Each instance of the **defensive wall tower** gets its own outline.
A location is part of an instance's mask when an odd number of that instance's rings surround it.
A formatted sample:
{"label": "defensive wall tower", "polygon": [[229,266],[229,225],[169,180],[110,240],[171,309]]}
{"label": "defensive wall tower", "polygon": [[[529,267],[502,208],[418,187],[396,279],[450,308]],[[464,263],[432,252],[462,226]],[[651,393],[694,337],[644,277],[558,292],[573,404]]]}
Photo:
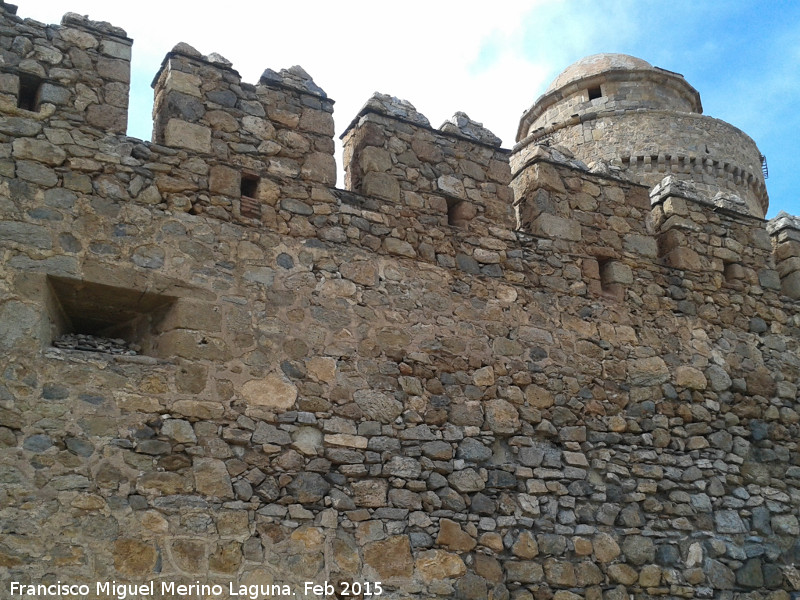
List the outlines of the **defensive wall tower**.
{"label": "defensive wall tower", "polygon": [[742,198],[751,214],[762,217],[767,213],[768,199],[762,168],[763,158],[752,139],[733,125],[704,115],[699,94],[680,74],[654,67],[644,60],[623,54],[598,54],[581,59],[564,70],[550,85],[545,92],[522,116],[517,134],[515,170],[522,168],[536,145],[542,143],[564,146],[585,163],[603,161],[622,168],[631,179],[651,187],[671,173],[680,180],[692,182],[697,189],[710,198],[719,192],[733,193]]}

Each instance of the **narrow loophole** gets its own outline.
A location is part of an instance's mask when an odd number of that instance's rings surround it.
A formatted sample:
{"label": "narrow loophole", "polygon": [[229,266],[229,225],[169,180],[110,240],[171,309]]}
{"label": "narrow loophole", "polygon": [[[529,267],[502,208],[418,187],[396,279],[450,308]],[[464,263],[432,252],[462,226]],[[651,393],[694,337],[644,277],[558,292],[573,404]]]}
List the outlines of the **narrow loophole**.
{"label": "narrow loophole", "polygon": [[40,96],[42,80],[35,76],[27,74],[21,74],[19,78],[19,83],[18,108],[33,112],[38,112],[40,103]]}

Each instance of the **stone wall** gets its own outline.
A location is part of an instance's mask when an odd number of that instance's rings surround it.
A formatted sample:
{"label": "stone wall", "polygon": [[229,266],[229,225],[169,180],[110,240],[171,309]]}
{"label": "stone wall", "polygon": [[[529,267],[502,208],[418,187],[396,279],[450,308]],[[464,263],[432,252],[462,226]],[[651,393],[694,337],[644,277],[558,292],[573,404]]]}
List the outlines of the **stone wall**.
{"label": "stone wall", "polygon": [[797,259],[800,254],[800,220],[781,211],[777,217],[769,222],[767,228],[773,240],[773,247],[782,286],[783,293],[793,298],[800,298],[800,263]]}
{"label": "stone wall", "polygon": [[[331,187],[331,102],[301,69],[265,73],[257,87],[243,84],[223,58],[178,45],[157,78],[154,144],[25,109],[0,107],[0,253],[0,348],[4,361],[0,383],[0,580],[25,582],[197,582],[227,585],[283,584],[303,595],[303,582],[381,581],[385,598],[606,599],[659,597],[786,600],[800,585],[800,523],[798,241],[800,228],[788,215],[766,226],[733,197],[714,198],[669,179],[654,189],[591,171],[553,149],[539,146],[511,181],[508,155],[487,131],[462,115],[436,131],[407,103],[382,96],[370,102],[345,135],[348,190]],[[139,353],[120,355],[54,347],[54,339],[67,331],[119,337]],[[14,17],[5,6],[0,47],[32,41],[41,27]],[[447,211],[467,200],[475,212]]]}

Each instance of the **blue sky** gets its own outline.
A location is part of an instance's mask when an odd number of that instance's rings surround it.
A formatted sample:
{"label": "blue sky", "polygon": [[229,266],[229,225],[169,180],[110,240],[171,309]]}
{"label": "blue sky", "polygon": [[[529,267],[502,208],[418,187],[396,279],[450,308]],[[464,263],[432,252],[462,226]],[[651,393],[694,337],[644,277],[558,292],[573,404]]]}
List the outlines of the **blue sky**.
{"label": "blue sky", "polygon": [[769,164],[770,218],[780,210],[800,215],[800,178],[793,162],[800,150],[800,2],[675,1],[671,2],[538,0],[526,2],[408,1],[403,3],[307,1],[300,3],[231,0],[206,11],[195,2],[140,0],[132,12],[129,4],[95,0],[20,0],[19,15],[54,24],[69,10],[123,27],[134,40],[129,135],[149,140],[151,129],[152,91],[149,85],[165,53],[182,40],[206,54],[217,52],[230,59],[245,81],[256,82],[264,69],[302,65],[335,102],[337,136],[375,90],[410,100],[436,126],[461,109],[502,138],[504,147],[512,147],[520,114],[530,106],[559,72],[583,56],[601,52],[619,52],[638,56],[654,65],[680,73],[700,92],[705,114],[725,120],[752,136]]}

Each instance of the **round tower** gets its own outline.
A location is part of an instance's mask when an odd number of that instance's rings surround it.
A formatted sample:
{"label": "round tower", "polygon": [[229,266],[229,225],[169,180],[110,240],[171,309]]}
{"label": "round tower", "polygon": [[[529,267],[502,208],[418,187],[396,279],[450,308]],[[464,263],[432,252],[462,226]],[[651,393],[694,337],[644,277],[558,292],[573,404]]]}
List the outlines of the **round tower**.
{"label": "round tower", "polygon": [[522,170],[536,144],[545,143],[566,147],[585,163],[604,161],[624,169],[628,178],[652,187],[669,174],[693,183],[698,191],[711,197],[720,192],[737,194],[744,201],[753,215],[764,217],[769,204],[762,169],[763,158],[753,140],[740,130],[723,121],[703,115],[699,93],[679,74],[656,67],[641,59],[622,54],[596,54],[582,59],[566,68],[551,84],[543,95],[523,114],[517,133],[514,164]]}

